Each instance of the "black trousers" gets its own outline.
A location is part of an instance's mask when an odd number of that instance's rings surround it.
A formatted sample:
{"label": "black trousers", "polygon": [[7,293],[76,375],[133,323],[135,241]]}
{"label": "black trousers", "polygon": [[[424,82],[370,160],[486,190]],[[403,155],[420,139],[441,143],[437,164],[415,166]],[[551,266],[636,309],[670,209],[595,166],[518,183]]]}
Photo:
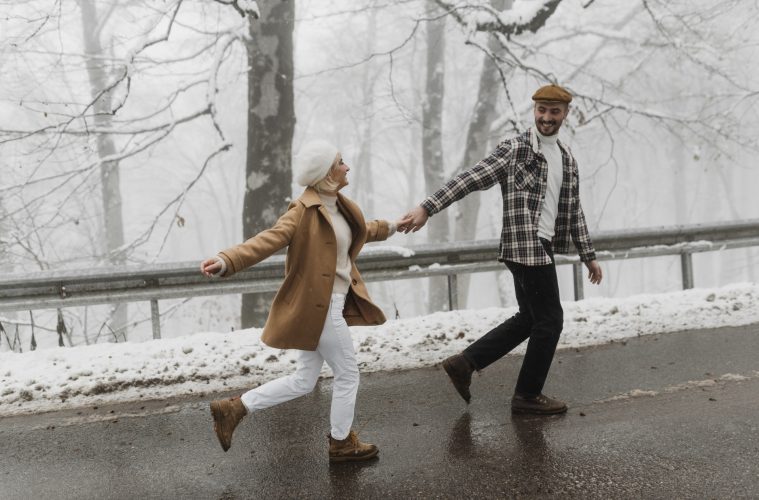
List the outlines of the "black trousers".
{"label": "black trousers", "polygon": [[516,386],[516,392],[526,395],[533,396],[540,394],[545,383],[563,326],[563,311],[560,300],[558,283],[552,248],[549,240],[540,240],[552,260],[552,264],[539,266],[527,266],[507,260],[506,265],[513,275],[516,295],[519,311],[469,346],[462,352],[479,371],[511,351],[525,340],[529,338],[525,355]]}

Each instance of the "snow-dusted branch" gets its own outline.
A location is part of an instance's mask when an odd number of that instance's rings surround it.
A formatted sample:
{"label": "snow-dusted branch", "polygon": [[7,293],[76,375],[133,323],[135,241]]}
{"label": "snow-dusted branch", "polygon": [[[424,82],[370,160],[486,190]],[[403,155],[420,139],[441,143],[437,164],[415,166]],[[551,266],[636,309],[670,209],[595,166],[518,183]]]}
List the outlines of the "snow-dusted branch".
{"label": "snow-dusted branch", "polygon": [[228,5],[232,7],[243,17],[247,15],[254,19],[260,19],[260,11],[256,1],[250,0],[213,0],[216,2],[224,5]]}
{"label": "snow-dusted branch", "polygon": [[139,143],[130,149],[111,155],[96,159],[84,167],[49,176],[43,179],[36,179],[21,185],[16,185],[5,188],[0,188],[0,192],[12,189],[22,189],[34,183],[40,183],[44,181],[62,180],[50,188],[28,200],[19,208],[14,211],[10,211],[5,215],[0,220],[11,217],[17,213],[26,209],[28,205],[52,195],[60,190],[83,174],[90,175],[101,165],[108,162],[118,162],[142,152],[166,138],[174,129],[177,124],[172,124],[169,128],[163,129],[159,133],[142,143]]}
{"label": "snow-dusted branch", "polygon": [[124,96],[119,104],[109,110],[109,114],[114,115],[124,106],[130,93],[134,61],[137,55],[152,46],[169,39],[177,15],[184,0],[178,0],[170,19],[168,25],[164,34],[143,40],[140,44],[129,51],[124,59],[122,74],[110,84],[99,91],[91,101],[80,113],[78,118],[83,117],[91,107],[92,107],[102,98],[117,87],[126,80]]}
{"label": "snow-dusted branch", "polygon": [[527,31],[534,33],[544,26],[547,21],[554,13],[562,0],[516,0],[509,10],[500,12],[487,5],[472,5],[467,2],[452,2],[445,0],[435,0],[439,6],[444,9],[461,24],[467,27],[470,32],[497,32],[507,36],[519,35]]}
{"label": "snow-dusted branch", "polygon": [[[649,0],[642,0],[642,5],[650,17],[660,34],[664,37],[668,44],[693,63],[705,69],[710,75],[714,75],[740,90],[749,93],[757,91],[739,82],[727,72],[721,70],[711,63],[700,58],[696,55],[698,51],[693,47],[685,47],[683,42],[675,39],[675,35],[664,24],[664,23],[651,7]],[[693,28],[690,26],[678,16],[671,16],[679,21],[679,28],[673,31],[679,32],[684,29],[688,31],[693,31]],[[693,35],[700,38],[699,33],[693,33]]]}
{"label": "snow-dusted branch", "polygon": [[[177,125],[189,122],[204,115],[210,114],[210,110],[208,107],[191,113],[183,117],[162,123],[154,125],[138,128],[118,128],[96,127],[89,127],[85,129],[75,129],[69,128],[64,131],[59,130],[57,126],[49,126],[34,130],[24,130],[0,129],[0,134],[15,136],[7,139],[0,140],[0,144],[16,140],[24,139],[31,136],[41,134],[56,135],[86,136],[99,134],[110,135],[137,135],[146,134],[168,129],[173,128]],[[133,123],[148,118],[136,118],[128,121],[127,123]],[[0,192],[9,188],[0,186]],[[168,110],[170,106],[166,106],[163,111]]]}
{"label": "snow-dusted branch", "polygon": [[[161,133],[145,142],[127,150],[115,154],[100,158],[82,167],[55,174],[40,178],[27,180],[23,183],[6,186],[0,186],[0,193],[29,187],[33,185],[47,182],[62,178],[69,179],[64,184],[69,180],[77,176],[91,171],[103,163],[108,162],[118,162],[142,152],[171,133],[178,125],[189,122],[201,116],[210,114],[210,110],[205,108],[182,118],[153,127],[146,128],[139,131],[125,132],[106,130],[102,130],[98,133],[110,134],[127,133],[134,135],[159,132]],[[80,135],[85,135],[87,131],[80,131]],[[53,189],[60,189],[63,185],[58,185]]]}
{"label": "snow-dusted branch", "polygon": [[209,72],[207,90],[207,107],[214,127],[224,142],[226,140],[220,125],[217,120],[217,115],[216,98],[219,91],[217,80],[219,71],[225,55],[235,41],[241,40],[245,37],[245,33],[241,33],[241,30],[236,30],[224,35],[223,35],[216,45],[214,57]]}
{"label": "snow-dusted branch", "polygon": [[[49,133],[61,134],[86,135],[92,130],[87,124],[87,118],[96,118],[100,113],[88,115],[88,111],[95,107],[98,102],[118,87],[122,82],[126,81],[126,88],[120,103],[106,112],[111,115],[115,115],[125,104],[130,92],[135,58],[146,49],[159,43],[168,40],[178,13],[184,0],[178,0],[170,18],[166,31],[162,35],[151,38],[147,38],[129,51],[123,61],[123,67],[120,75],[103,88],[97,90],[89,101],[76,113],[56,124],[29,131],[18,130],[0,129],[0,134],[12,135],[10,138],[0,140],[0,144],[11,141],[24,139],[33,135]],[[70,126],[78,120],[83,120],[85,130],[69,131]],[[97,58],[101,56],[93,53],[92,57]],[[101,30],[103,26],[99,26],[96,32]]]}

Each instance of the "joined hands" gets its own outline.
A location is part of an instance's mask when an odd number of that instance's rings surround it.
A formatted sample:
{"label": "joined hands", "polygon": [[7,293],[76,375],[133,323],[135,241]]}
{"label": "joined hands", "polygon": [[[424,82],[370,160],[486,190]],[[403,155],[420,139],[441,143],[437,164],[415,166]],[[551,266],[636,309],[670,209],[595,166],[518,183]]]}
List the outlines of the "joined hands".
{"label": "joined hands", "polygon": [[426,223],[429,217],[429,215],[424,207],[418,206],[405,213],[397,223],[397,231],[406,234],[410,232],[415,232],[422,228]]}

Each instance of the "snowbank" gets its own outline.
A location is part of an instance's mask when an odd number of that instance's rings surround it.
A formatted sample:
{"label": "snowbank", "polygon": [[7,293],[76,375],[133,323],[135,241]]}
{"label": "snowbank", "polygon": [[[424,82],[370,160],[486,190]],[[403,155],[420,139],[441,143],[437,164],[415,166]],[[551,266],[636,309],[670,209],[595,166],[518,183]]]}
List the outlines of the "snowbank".
{"label": "snowbank", "polygon": [[[295,352],[270,349],[259,343],[260,329],[250,329],[226,333],[199,333],[184,337],[138,343],[102,344],[72,348],[49,349],[23,353],[0,353],[0,415],[37,412],[110,402],[154,399],[253,387],[292,371],[296,360]],[[759,323],[759,284],[737,284],[717,289],[699,289],[666,294],[642,295],[621,299],[597,299],[564,303],[566,325],[558,348],[569,348],[601,344],[636,336],[687,330]],[[460,350],[513,313],[514,309],[493,308],[439,313],[417,318],[391,321],[382,326],[353,328],[354,340],[362,372],[405,369],[432,365]],[[324,376],[331,375],[325,364]]]}

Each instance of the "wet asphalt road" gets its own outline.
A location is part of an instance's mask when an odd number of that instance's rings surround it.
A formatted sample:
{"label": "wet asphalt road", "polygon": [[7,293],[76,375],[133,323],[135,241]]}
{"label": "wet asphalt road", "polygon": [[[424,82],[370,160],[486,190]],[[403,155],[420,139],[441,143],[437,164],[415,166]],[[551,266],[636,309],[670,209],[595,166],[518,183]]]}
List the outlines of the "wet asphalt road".
{"label": "wet asphalt road", "polygon": [[[236,432],[232,450],[223,454],[213,434],[206,401],[166,401],[0,419],[0,499],[150,499],[327,498],[759,498],[759,325],[744,327],[650,336],[595,348],[563,351],[557,354],[545,393],[569,400],[570,412],[558,417],[511,417],[508,399],[522,358],[508,356],[473,379],[473,402],[468,407],[454,391],[440,367],[393,373],[364,374],[359,395],[356,426],[364,439],[380,445],[380,458],[369,463],[330,465],[325,454],[331,380],[323,381],[312,395],[247,417]],[[726,374],[742,374],[747,380],[715,380]]]}

